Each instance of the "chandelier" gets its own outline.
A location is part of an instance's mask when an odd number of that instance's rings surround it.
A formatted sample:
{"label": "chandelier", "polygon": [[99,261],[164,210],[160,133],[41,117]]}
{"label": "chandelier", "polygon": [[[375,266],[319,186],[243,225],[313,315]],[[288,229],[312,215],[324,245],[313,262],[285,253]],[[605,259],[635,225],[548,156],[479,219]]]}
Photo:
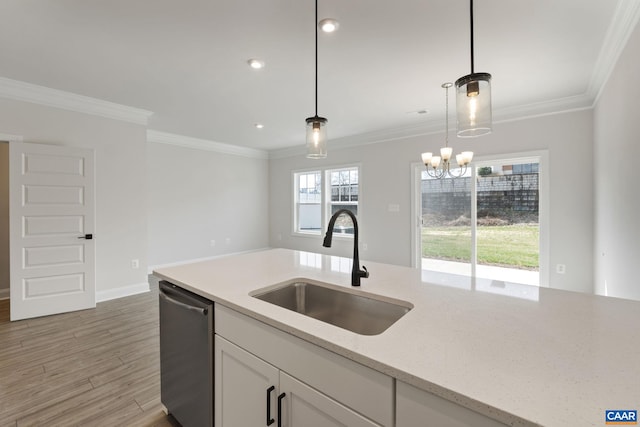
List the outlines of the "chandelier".
{"label": "chandelier", "polygon": [[448,81],[440,86],[445,89],[445,143],[445,147],[440,148],[440,156],[435,156],[430,152],[422,153],[422,160],[425,165],[429,177],[437,179],[441,179],[446,177],[457,178],[464,176],[473,157],[473,152],[469,151],[464,151],[456,155],[456,160],[458,167],[457,172],[451,171],[451,160],[453,149],[448,146],[449,128],[449,111],[448,107],[449,95],[449,88],[454,85]]}

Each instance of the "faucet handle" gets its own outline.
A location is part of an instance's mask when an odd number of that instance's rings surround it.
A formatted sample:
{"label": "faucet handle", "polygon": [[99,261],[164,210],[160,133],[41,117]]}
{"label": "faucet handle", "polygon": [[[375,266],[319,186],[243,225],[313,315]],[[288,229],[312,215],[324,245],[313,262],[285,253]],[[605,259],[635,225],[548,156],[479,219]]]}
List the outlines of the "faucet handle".
{"label": "faucet handle", "polygon": [[367,278],[369,277],[369,273],[366,267],[363,265],[361,270],[358,273],[359,277],[366,278]]}

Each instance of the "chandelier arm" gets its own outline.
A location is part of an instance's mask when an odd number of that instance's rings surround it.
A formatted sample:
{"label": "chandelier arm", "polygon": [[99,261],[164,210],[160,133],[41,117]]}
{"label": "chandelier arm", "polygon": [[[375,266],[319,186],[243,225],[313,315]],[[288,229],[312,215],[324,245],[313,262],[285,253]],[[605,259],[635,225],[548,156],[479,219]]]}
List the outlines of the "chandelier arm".
{"label": "chandelier arm", "polygon": [[434,168],[432,167],[431,169],[427,168],[427,174],[432,178],[437,179],[441,179],[443,178],[445,174],[444,170],[443,170],[439,168]]}
{"label": "chandelier arm", "polygon": [[461,178],[466,172],[467,168],[468,167],[464,166],[464,169],[460,168],[458,168],[460,172],[457,174],[455,174],[450,171],[448,171],[448,175],[452,178]]}

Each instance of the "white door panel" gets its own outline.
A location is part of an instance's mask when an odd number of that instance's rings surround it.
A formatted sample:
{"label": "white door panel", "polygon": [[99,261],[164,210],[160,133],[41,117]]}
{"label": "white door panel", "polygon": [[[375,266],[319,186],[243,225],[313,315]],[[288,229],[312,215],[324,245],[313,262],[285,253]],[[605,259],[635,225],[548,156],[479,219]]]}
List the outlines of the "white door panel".
{"label": "white door panel", "polygon": [[94,171],[94,154],[92,150],[38,144],[10,143],[10,191],[11,319],[16,320],[95,307],[95,267],[94,240],[85,238],[95,232]]}
{"label": "white door panel", "polygon": [[281,371],[280,376],[280,390],[285,391],[286,395],[283,412],[283,426],[290,427],[381,427],[380,425],[368,419],[347,407]]}
{"label": "white door panel", "polygon": [[84,234],[84,216],[80,215],[54,216],[49,215],[47,216],[23,216],[22,220],[23,224],[23,232],[25,237],[33,237],[42,236],[57,237],[59,236],[68,237],[69,235],[76,236]]}

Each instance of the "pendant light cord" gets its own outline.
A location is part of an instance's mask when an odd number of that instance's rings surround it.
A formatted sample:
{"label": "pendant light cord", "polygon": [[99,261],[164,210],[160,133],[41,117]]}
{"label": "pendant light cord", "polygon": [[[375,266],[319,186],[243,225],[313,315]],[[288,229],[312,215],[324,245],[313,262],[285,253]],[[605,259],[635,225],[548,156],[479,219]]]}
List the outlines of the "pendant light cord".
{"label": "pendant light cord", "polygon": [[471,50],[470,54],[471,60],[471,74],[475,73],[474,72],[474,33],[473,4],[473,0],[470,0],[470,42]]}
{"label": "pendant light cord", "polygon": [[318,117],[317,110],[318,112],[318,0],[315,0],[315,26],[314,24],[315,30],[315,116]]}

